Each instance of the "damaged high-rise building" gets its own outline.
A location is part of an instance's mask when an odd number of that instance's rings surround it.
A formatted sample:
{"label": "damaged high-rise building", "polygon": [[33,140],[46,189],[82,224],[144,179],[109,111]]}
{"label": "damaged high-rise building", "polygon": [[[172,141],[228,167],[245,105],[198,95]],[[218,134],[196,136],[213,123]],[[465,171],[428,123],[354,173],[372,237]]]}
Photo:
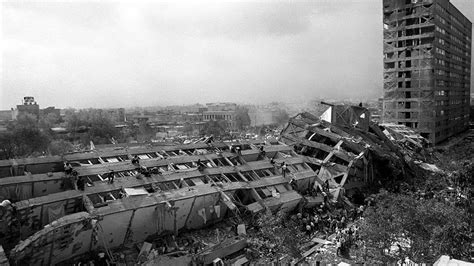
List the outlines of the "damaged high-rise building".
{"label": "damaged high-rise building", "polygon": [[471,47],[472,23],[448,0],[383,0],[384,50],[384,87],[383,120],[387,122],[405,125],[418,131],[424,137],[434,143],[438,143],[457,133],[467,130],[469,119],[469,103],[471,64]]}

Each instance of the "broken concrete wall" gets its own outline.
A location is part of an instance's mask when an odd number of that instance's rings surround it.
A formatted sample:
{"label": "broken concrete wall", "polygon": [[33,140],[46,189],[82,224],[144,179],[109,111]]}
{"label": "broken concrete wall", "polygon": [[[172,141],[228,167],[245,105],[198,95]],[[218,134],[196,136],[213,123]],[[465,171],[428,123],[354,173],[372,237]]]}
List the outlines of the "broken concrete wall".
{"label": "broken concrete wall", "polygon": [[0,242],[6,247],[10,247],[19,239],[25,239],[48,224],[68,214],[71,214],[82,210],[82,199],[81,194],[77,191],[68,191],[60,193],[18,202],[14,204],[16,209],[13,213],[13,208],[5,209],[0,213]]}
{"label": "broken concrete wall", "polygon": [[[292,190],[289,181],[293,179],[309,186],[305,179],[317,180],[316,173],[286,145],[265,145],[266,156],[256,147],[248,147],[242,150],[240,156],[238,152],[218,151],[198,155],[192,154],[142,161],[145,166],[162,165],[167,166],[168,172],[144,178],[136,178],[132,175],[118,177],[112,185],[102,180],[96,182],[90,187],[86,187],[85,191],[66,191],[49,195],[45,201],[30,201],[31,207],[20,207],[27,229],[28,235],[34,232],[31,225],[36,223],[38,228],[48,222],[45,228],[27,238],[23,243],[16,246],[11,258],[34,264],[51,263],[53,259],[45,257],[39,262],[30,256],[26,249],[33,247],[47,253],[53,253],[57,251],[53,244],[54,240],[63,241],[65,246],[61,248],[61,261],[80,255],[86,248],[72,239],[59,239],[47,229],[69,226],[74,230],[85,219],[95,224],[90,230],[93,235],[89,250],[104,247],[111,249],[124,244],[130,244],[142,241],[152,235],[174,234],[183,229],[197,229],[211,224],[224,218],[229,209],[237,212],[237,207],[256,212],[268,209],[273,211],[294,209],[302,200],[302,196]],[[128,160],[104,165],[77,166],[79,175],[90,175],[114,169],[134,169]],[[71,199],[82,201],[89,214],[88,218],[69,215],[67,210]],[[122,199],[116,190],[122,188],[139,188],[151,194],[131,196]],[[169,164],[191,164],[198,159],[208,161],[210,165],[200,170],[196,169],[189,165],[184,170]],[[66,216],[52,222],[50,213]],[[53,239],[50,241],[36,241],[46,236]],[[287,167],[284,175],[281,167],[283,161]],[[242,201],[239,206],[235,201],[239,194]],[[95,202],[99,196],[103,197],[100,202]],[[64,193],[75,193],[78,195],[65,195]],[[275,161],[272,165],[269,155]],[[104,196],[115,193],[113,196]]]}
{"label": "broken concrete wall", "polygon": [[287,212],[292,210],[296,208],[301,201],[302,200],[302,196],[297,192],[293,190],[292,191],[288,191],[283,193],[279,193],[279,197],[278,198],[272,197],[267,198],[263,200],[264,204],[273,212],[281,211],[283,212]]}
{"label": "broken concrete wall", "polygon": [[357,106],[336,105],[331,107],[333,108],[332,112],[333,120],[329,122],[333,123],[332,124],[358,128],[364,131],[368,131],[370,120],[370,112],[365,108]]}
{"label": "broken concrete wall", "polygon": [[[257,172],[259,176],[258,179],[263,178],[262,181],[268,181],[272,180],[280,182],[286,182],[289,180],[276,180],[271,178],[265,177],[263,172],[267,171],[266,175],[271,175],[279,172],[278,168],[274,166],[267,160],[261,160],[253,162],[248,162],[243,165],[208,168],[204,172],[194,171],[163,176],[164,175],[154,176],[144,179],[119,179],[112,185],[103,182],[95,184],[91,187],[86,188],[85,195],[95,200],[99,198],[97,194],[105,195],[110,192],[114,193],[122,187],[142,187],[145,185],[150,185],[161,184],[165,182],[174,180],[176,182],[183,178],[193,181],[187,185],[193,186],[196,185],[204,185],[201,180],[207,180],[209,175],[212,177],[224,174],[232,174],[241,181],[244,181],[243,176],[239,177],[238,172],[247,173]],[[52,220],[49,217],[50,209],[59,216],[69,214],[75,212],[77,208],[73,207],[81,204],[73,204],[82,198],[82,192],[75,190],[68,190],[58,193],[54,193],[50,195],[14,203],[19,213],[18,218],[22,226],[21,230],[19,228],[8,228],[8,219],[3,219],[0,228],[0,244],[3,244],[11,242],[4,236],[12,235],[11,230],[19,234],[21,232],[21,239],[27,237],[38,230]],[[279,164],[284,161],[288,162],[289,177],[295,178],[299,182],[307,178],[315,179],[315,174],[308,166],[304,164],[302,158],[292,157],[274,160]],[[55,205],[61,201],[65,211]],[[267,182],[255,182],[264,185],[270,184]],[[272,174],[264,168],[273,170]],[[42,205],[54,204],[50,206],[42,206]],[[100,205],[108,205],[106,203]]]}
{"label": "broken concrete wall", "polygon": [[91,220],[83,220],[83,221],[70,224],[66,224],[60,228],[54,230],[54,237],[55,241],[51,248],[52,248],[52,253],[51,264],[57,264],[69,258],[69,257],[84,253],[90,251],[94,246],[94,236],[93,225]]}
{"label": "broken concrete wall", "polygon": [[[0,200],[9,199],[14,202],[47,195],[60,192],[69,189],[69,185],[70,181],[65,179],[65,172],[56,172],[56,173],[15,176],[0,178]],[[135,171],[136,166],[129,161],[122,161],[122,162],[103,164],[99,164],[74,167],[79,176],[83,176],[86,181],[93,183],[101,183],[105,177],[99,178],[98,175],[103,175],[109,173],[112,168],[116,173],[123,172]],[[141,165],[151,168],[156,167],[167,167],[171,164],[189,164],[195,162],[199,159],[202,161],[209,161],[231,157],[235,157],[235,154],[227,151],[219,155],[212,153],[204,155],[197,155],[181,156],[164,159],[155,158],[141,161]],[[259,157],[259,150],[255,149],[246,150],[242,151],[242,158],[246,163],[257,161]],[[272,158],[280,151],[284,152],[289,151],[289,147],[282,145],[272,145],[266,147],[267,157]],[[217,165],[212,166],[217,168]]]}
{"label": "broken concrete wall", "polygon": [[[109,249],[115,247],[122,245],[124,243],[128,225],[132,217],[133,210],[129,210],[121,212],[108,214],[109,215],[104,215],[98,223],[101,227],[101,229],[99,232],[99,238],[102,240],[97,244],[100,246],[107,245]],[[139,217],[135,218],[139,220]]]}
{"label": "broken concrete wall", "polygon": [[63,180],[65,176],[64,173],[49,174],[51,175],[45,174],[29,175],[8,177],[0,179],[0,200],[9,199],[13,202],[30,199],[31,198],[43,196],[64,191],[64,187]]}
{"label": "broken concrete wall", "polygon": [[[93,214],[83,213],[77,213],[63,217],[51,223],[44,228],[22,242],[13,249],[11,259],[21,264],[39,265],[44,264],[54,264],[74,257],[99,247],[111,249],[126,243],[134,243],[144,241],[148,235],[173,233],[184,228],[192,229],[204,227],[212,222],[222,219],[225,215],[227,208],[221,201],[220,193],[215,193],[204,195],[198,195],[180,200],[159,201],[153,205],[118,211],[107,212],[108,207],[94,209]],[[141,201],[141,199],[127,198],[124,204],[131,201]],[[97,235],[97,240],[91,240],[92,235]],[[144,202],[146,206],[149,202]],[[91,224],[96,221],[94,225]]]}
{"label": "broken concrete wall", "polygon": [[136,209],[134,215],[134,219],[131,220],[130,227],[130,235],[128,236],[130,240],[126,240],[135,243],[140,241],[148,236],[153,234],[159,231],[163,231],[167,229],[172,232],[173,228],[170,224],[166,229],[166,223],[163,221],[173,219],[173,214],[167,211],[164,205],[160,205]]}
{"label": "broken concrete wall", "polygon": [[[207,224],[211,221],[219,220],[223,218],[227,210],[226,205],[220,202],[220,194],[216,193],[197,198],[199,197],[194,198],[192,203],[181,201],[175,202],[175,204],[178,208],[177,217],[178,215],[178,228],[184,228],[193,229],[201,227]],[[188,211],[183,207],[188,206],[189,210]],[[183,206],[180,209],[179,206]]]}
{"label": "broken concrete wall", "polygon": [[[221,219],[225,215],[226,209],[225,205],[219,203],[220,199],[220,194],[214,192],[213,194],[201,195],[184,199],[172,200],[159,203],[150,207],[140,208],[104,215],[100,223],[104,231],[104,240],[109,248],[116,247],[126,242],[131,243],[142,241],[149,235],[158,234],[172,234],[182,229],[193,229],[200,228],[214,221]],[[102,208],[99,208],[94,211],[100,213]],[[140,200],[142,199],[129,199],[124,200]]]}
{"label": "broken concrete wall", "polygon": [[8,259],[6,255],[2,246],[0,244],[0,266],[8,266],[10,265],[8,261]]}
{"label": "broken concrete wall", "polygon": [[[144,241],[149,235],[172,234],[183,229],[195,229],[203,227],[224,218],[228,209],[219,189],[201,188],[203,189],[189,190],[183,189],[177,192],[169,193],[165,196],[140,196],[123,199],[105,207],[95,208],[89,213],[77,213],[63,217],[49,224],[44,228],[16,246],[12,253],[11,259],[20,263],[27,263],[33,265],[56,263],[75,257],[92,249],[105,248],[112,249],[124,244],[129,244]],[[267,207],[272,211],[293,209],[301,202],[302,198],[296,191],[286,191],[282,190],[274,197],[270,196],[262,200],[263,209]],[[32,249],[42,251],[32,256]],[[173,199],[173,195],[178,195],[182,197]],[[233,191],[228,191],[228,195],[233,196]],[[261,180],[254,182],[266,183]],[[209,192],[202,194],[202,190]]]}
{"label": "broken concrete wall", "polygon": [[292,187],[298,191],[307,191],[307,190],[312,188],[316,180],[318,180],[317,176],[313,171],[309,169],[309,170],[303,172],[299,172],[292,174],[287,175],[292,179]]}
{"label": "broken concrete wall", "polygon": [[[28,158],[5,160],[0,160],[0,179],[5,177],[25,175],[26,170],[32,174],[45,174],[51,172],[64,172],[63,161],[75,162],[77,164],[94,165],[120,161],[127,161],[135,155],[142,156],[146,158],[168,158],[173,157],[186,151],[184,154],[189,154],[193,153],[197,150],[204,151],[204,154],[209,153],[214,149],[219,149],[223,151],[229,150],[229,145],[240,146],[244,148],[254,145],[260,145],[262,141],[242,141],[229,143],[221,142],[213,142],[211,146],[206,143],[202,143],[175,145],[149,145],[137,144],[133,147],[129,147],[128,144],[121,144],[125,146],[114,145],[100,149],[70,154],[66,154],[61,156],[52,156],[37,158]],[[244,155],[245,154],[244,149],[242,149]]]}
{"label": "broken concrete wall", "polygon": [[257,160],[259,155],[257,153],[250,151],[242,151],[242,157],[245,161],[250,162],[252,162]]}
{"label": "broken concrete wall", "polygon": [[21,183],[17,184],[14,184],[6,186],[1,186],[0,189],[0,200],[4,200],[7,199],[11,201],[12,202],[14,202],[26,199],[32,198],[32,187],[33,187],[32,183]]}
{"label": "broken concrete wall", "polygon": [[45,173],[52,172],[63,171],[63,166],[62,159],[58,156],[48,162],[35,162],[35,159],[22,159],[6,160],[0,161],[0,179],[6,177],[13,176],[17,176],[26,175],[25,171],[35,174]]}
{"label": "broken concrete wall", "polygon": [[83,212],[70,215],[59,219],[35,234],[15,247],[11,252],[10,261],[13,265],[53,265],[71,257],[77,254],[81,254],[90,250],[92,242],[92,228],[90,214]]}
{"label": "broken concrete wall", "polygon": [[[336,189],[337,193],[345,184],[349,175],[357,177],[366,181],[370,178],[370,174],[367,170],[367,160],[364,160],[366,147],[352,135],[346,133],[341,130],[337,131],[333,130],[333,125],[307,113],[302,113],[292,118],[285,129],[281,133],[281,140],[287,144],[293,146],[296,153],[303,155],[307,164],[318,173],[316,180],[296,182],[298,191],[303,192],[310,190],[315,186],[315,181],[317,182],[316,187],[322,188],[324,184],[330,189]],[[339,117],[334,111],[332,116],[336,116],[346,124],[350,122],[354,112],[348,112],[348,117]],[[362,120],[366,120],[365,112],[360,113],[365,115]],[[362,185],[364,184],[354,183],[352,185]],[[334,195],[336,199],[339,195]]]}

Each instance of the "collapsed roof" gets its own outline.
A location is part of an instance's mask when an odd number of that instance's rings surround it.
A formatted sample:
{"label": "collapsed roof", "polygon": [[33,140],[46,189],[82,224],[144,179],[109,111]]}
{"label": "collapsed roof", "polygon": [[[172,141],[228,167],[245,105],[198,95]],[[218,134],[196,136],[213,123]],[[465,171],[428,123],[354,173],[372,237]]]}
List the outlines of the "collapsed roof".
{"label": "collapsed roof", "polygon": [[393,181],[409,177],[413,172],[414,160],[426,160],[429,155],[425,149],[429,144],[426,140],[416,133],[403,125],[383,124],[378,124],[370,120],[370,112],[365,108],[359,106],[331,105],[319,118],[306,112],[293,116],[281,133],[281,142],[293,147],[294,151],[303,156],[306,163],[318,173],[317,186],[327,185],[336,200],[339,196],[342,188],[346,191],[372,184],[380,185]]}

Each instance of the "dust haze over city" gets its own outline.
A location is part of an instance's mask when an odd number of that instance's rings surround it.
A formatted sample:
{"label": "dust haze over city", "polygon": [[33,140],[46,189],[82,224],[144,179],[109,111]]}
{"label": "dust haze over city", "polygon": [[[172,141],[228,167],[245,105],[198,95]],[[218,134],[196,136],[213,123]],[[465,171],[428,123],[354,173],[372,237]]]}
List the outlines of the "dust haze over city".
{"label": "dust haze over city", "polygon": [[[301,100],[321,95],[329,97],[376,96],[381,84],[380,79],[374,80],[368,78],[374,75],[381,76],[380,2],[309,2],[204,2],[190,3],[72,2],[3,3],[4,72],[2,79],[2,107],[7,108],[24,95],[34,95],[43,104],[64,107],[94,107],[145,106],[161,104],[187,104],[199,102],[228,101],[259,103],[287,100]],[[369,17],[366,11],[372,11]]]}
{"label": "dust haze over city", "polygon": [[[3,66],[0,109],[9,108],[25,95],[34,95],[42,104],[63,107],[121,107],[200,103],[222,101],[264,103],[275,101],[297,102],[316,97],[343,99],[350,98],[364,99],[380,97],[382,84],[382,52],[381,1],[338,1],[256,1],[230,2],[206,1],[193,3],[183,2],[82,2],[76,1],[56,2],[2,2]],[[472,18],[474,7],[470,1],[452,1],[461,6]]]}
{"label": "dust haze over city", "polygon": [[9,0],[0,2],[0,266],[33,265],[328,265],[472,265],[474,245],[472,221],[474,201],[474,87],[472,32],[474,0],[361,0],[149,1]]}
{"label": "dust haze over city", "polygon": [[380,1],[218,2],[203,2],[194,3],[110,2],[2,2],[3,64],[1,108],[6,109],[25,95],[34,95],[42,104],[63,107],[124,107],[223,101],[265,103],[273,101],[299,101],[319,96],[332,98],[377,97],[380,93],[381,75],[382,34]]}

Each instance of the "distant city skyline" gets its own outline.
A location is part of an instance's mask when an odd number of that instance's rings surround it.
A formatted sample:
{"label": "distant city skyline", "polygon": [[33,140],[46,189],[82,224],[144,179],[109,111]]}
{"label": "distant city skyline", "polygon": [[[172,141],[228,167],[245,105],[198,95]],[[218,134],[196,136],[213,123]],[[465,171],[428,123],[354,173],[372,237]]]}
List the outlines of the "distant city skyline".
{"label": "distant city skyline", "polygon": [[[213,102],[231,102],[257,104],[275,101],[290,102],[308,101],[315,98],[354,99],[376,98],[382,95],[383,79],[382,0],[341,0],[335,1],[319,0],[291,2],[228,2],[206,1],[198,3],[102,2],[27,2],[8,1],[0,3],[2,16],[1,35],[2,42],[0,97],[0,110],[10,109],[20,103],[23,96],[33,96],[42,107],[104,108],[177,105]],[[451,0],[453,4],[472,21],[474,20],[474,0]],[[474,72],[471,72],[471,88],[474,87]]]}

